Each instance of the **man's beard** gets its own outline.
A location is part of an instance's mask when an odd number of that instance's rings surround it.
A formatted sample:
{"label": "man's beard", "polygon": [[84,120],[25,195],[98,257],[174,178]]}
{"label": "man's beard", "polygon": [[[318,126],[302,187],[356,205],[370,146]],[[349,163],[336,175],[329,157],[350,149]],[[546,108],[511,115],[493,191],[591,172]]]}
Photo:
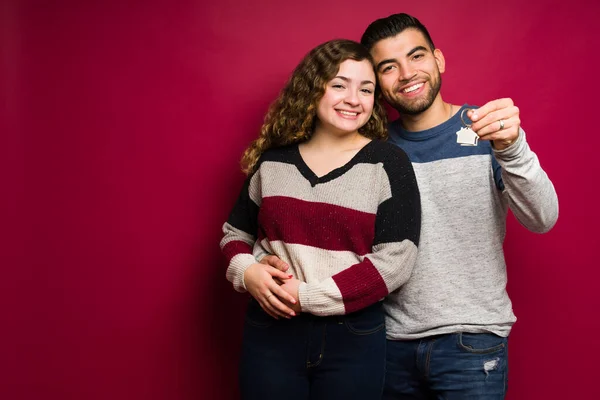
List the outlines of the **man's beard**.
{"label": "man's beard", "polygon": [[396,98],[390,100],[386,99],[390,105],[402,115],[417,115],[425,111],[432,105],[440,90],[442,81],[441,79],[441,75],[439,72],[435,83],[425,98],[415,101],[407,103],[401,103],[396,101]]}

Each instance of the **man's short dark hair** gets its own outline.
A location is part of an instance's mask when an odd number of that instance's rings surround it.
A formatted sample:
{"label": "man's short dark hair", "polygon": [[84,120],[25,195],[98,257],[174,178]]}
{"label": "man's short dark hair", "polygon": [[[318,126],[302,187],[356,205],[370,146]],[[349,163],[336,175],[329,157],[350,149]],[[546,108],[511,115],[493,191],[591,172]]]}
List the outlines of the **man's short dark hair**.
{"label": "man's short dark hair", "polygon": [[377,20],[371,23],[367,28],[361,38],[361,44],[369,50],[371,50],[374,45],[381,40],[393,37],[408,29],[415,29],[421,32],[427,41],[432,51],[436,48],[435,47],[429,33],[423,24],[416,18],[410,15],[403,13],[398,13]]}

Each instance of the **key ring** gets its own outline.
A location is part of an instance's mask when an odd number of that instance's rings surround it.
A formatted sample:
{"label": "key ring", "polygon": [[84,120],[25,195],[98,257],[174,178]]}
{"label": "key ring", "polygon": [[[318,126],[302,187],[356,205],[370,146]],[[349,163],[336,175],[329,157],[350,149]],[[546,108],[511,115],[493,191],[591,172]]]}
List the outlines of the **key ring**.
{"label": "key ring", "polygon": [[473,125],[471,124],[467,124],[463,118],[464,112],[472,109],[465,108],[461,111],[460,117],[462,124],[467,128],[469,128]]}

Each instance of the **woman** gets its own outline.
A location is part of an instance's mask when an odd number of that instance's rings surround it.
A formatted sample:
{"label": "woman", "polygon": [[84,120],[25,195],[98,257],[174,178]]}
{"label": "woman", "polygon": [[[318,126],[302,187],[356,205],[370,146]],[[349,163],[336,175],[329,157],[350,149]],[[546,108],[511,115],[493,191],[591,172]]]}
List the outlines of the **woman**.
{"label": "woman", "polygon": [[[220,245],[228,260],[227,277],[238,291],[249,291],[253,297],[246,315],[240,373],[240,387],[243,399],[376,399],[380,397],[384,380],[385,348],[384,312],[380,300],[407,280],[416,258],[420,226],[420,199],[412,166],[403,151],[380,140],[387,137],[384,111],[379,101],[373,64],[369,53],[358,43],[347,40],[333,40],[316,47],[299,64],[267,115],[259,136],[245,152],[242,163],[248,178],[223,230],[225,235]],[[270,253],[290,264],[289,275],[255,261]]]}

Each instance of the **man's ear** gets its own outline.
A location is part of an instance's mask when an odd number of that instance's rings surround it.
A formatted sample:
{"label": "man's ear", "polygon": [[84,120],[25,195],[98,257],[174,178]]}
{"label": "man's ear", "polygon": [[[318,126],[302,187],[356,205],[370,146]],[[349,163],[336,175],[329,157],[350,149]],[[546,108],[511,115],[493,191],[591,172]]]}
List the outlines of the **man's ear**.
{"label": "man's ear", "polygon": [[445,59],[441,50],[436,48],[433,53],[435,59],[440,73],[444,73],[445,71]]}

